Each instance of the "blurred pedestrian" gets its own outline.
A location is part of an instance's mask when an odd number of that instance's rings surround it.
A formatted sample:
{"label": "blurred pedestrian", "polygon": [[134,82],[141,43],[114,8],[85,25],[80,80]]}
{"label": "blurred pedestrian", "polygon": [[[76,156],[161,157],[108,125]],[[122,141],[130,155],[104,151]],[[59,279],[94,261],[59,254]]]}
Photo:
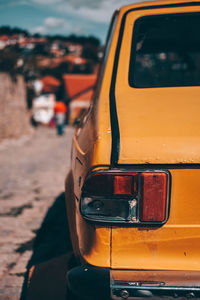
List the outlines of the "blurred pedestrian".
{"label": "blurred pedestrian", "polygon": [[59,135],[63,135],[64,131],[65,122],[66,118],[67,107],[64,102],[60,101],[56,101],[56,103],[54,107],[55,118],[56,124],[57,134]]}

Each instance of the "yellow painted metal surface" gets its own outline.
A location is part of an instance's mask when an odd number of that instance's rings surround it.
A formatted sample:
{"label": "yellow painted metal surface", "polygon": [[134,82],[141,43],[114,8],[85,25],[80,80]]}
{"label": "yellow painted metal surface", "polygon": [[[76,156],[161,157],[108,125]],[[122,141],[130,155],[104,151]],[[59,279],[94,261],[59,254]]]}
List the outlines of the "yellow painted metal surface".
{"label": "yellow painted metal surface", "polygon": [[[110,267],[110,245],[111,229],[109,228],[96,228],[93,226],[85,227],[87,231],[85,235],[79,237],[79,244],[82,256],[87,263],[101,267]],[[81,228],[81,233],[82,235],[83,231]],[[89,227],[92,229],[88,231]]]}
{"label": "yellow painted metal surface", "polygon": [[112,228],[112,245],[111,264],[112,268],[139,269],[181,270],[200,270],[200,255],[199,251],[200,243],[200,218],[199,214],[200,208],[200,196],[199,191],[200,173],[200,169],[175,169],[170,170],[172,177],[170,211],[169,221],[163,226],[159,228]]}
{"label": "yellow painted metal surface", "polygon": [[74,185],[71,171],[67,177],[65,182],[66,192],[66,201],[68,220],[70,231],[72,244],[74,253],[76,257],[82,257],[81,261],[84,260],[91,264],[95,264],[99,266],[106,267],[110,267],[110,248],[111,228],[98,228],[85,222],[80,214],[79,207],[79,203],[73,193],[73,189]]}
{"label": "yellow painted metal surface", "polygon": [[[132,269],[188,270],[200,270],[200,219],[199,215],[200,207],[200,197],[198,191],[200,179],[200,169],[171,169],[172,181],[170,212],[169,221],[163,226],[159,228],[112,228],[98,227],[83,220],[79,210],[79,204],[82,186],[87,175],[93,167],[101,165],[110,166],[111,144],[112,140],[110,120],[109,101],[110,86],[115,53],[122,15],[130,8],[142,6],[187,2],[183,1],[162,1],[132,5],[124,8],[120,11],[112,44],[110,50],[101,87],[88,115],[75,134],[72,155],[72,170],[75,196],[70,200],[74,202],[76,213],[75,229],[77,236],[77,242],[82,258],[90,264],[105,267]],[[200,7],[181,7],[175,8],[143,10],[129,13],[127,17],[120,55],[118,68],[115,94],[120,132],[120,149],[119,164],[171,164],[200,163],[200,120],[199,116],[200,106],[200,87],[168,88],[137,89],[131,88],[128,84],[128,73],[130,56],[132,32],[135,20],[141,16],[154,14],[179,13],[200,11]]]}
{"label": "yellow painted metal surface", "polygon": [[144,164],[146,163],[159,164],[200,163],[200,117],[199,119],[200,103],[199,99],[200,91],[200,87],[191,87],[143,88],[136,88],[130,87],[128,82],[129,64],[129,54],[131,53],[132,33],[135,20],[143,16],[192,12],[200,12],[200,7],[180,7],[178,8],[166,8],[132,12],[127,15],[127,19],[125,27],[123,41],[121,47],[117,76],[115,93],[116,97],[117,112],[120,131],[120,149],[119,164]]}

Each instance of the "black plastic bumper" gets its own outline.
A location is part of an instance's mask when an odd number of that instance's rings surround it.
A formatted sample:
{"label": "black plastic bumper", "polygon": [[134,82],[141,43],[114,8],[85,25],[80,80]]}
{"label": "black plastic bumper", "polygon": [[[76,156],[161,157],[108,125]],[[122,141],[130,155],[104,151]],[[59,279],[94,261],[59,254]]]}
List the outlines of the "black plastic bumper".
{"label": "black plastic bumper", "polygon": [[142,299],[146,298],[157,299],[165,298],[170,299],[192,299],[200,299],[200,286],[170,286],[165,284],[165,282],[139,282],[117,281],[110,279],[110,269],[107,269],[96,267],[89,265],[81,265],[83,266],[76,267],[70,270],[67,275],[67,282],[69,290],[76,296],[81,299],[86,299],[90,300],[102,299],[100,300],[111,299],[117,300],[124,299]]}
{"label": "black plastic bumper", "polygon": [[67,281],[68,287],[74,295],[80,298],[81,299],[101,299],[101,300],[110,298],[110,278],[109,269],[106,269],[95,267],[88,265],[81,265],[83,266],[76,267],[70,270],[67,274]]}

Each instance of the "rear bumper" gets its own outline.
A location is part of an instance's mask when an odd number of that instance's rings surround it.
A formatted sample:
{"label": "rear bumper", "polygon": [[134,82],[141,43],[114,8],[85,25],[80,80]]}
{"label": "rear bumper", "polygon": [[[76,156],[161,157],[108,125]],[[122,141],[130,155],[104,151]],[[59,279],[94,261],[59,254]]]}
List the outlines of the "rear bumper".
{"label": "rear bumper", "polygon": [[83,265],[72,269],[68,272],[67,281],[69,289],[77,296],[83,299],[108,299],[110,298],[114,300],[125,299],[138,299],[140,300],[146,298],[159,299],[163,298],[172,299],[200,299],[200,272],[168,271],[152,271],[132,270],[128,271],[124,270],[114,270],[101,268],[88,265]]}
{"label": "rear bumper", "polygon": [[142,299],[146,298],[159,299],[165,298],[170,299],[178,299],[176,298],[187,299],[193,298],[199,299],[200,297],[200,288],[192,287],[184,287],[178,286],[180,287],[169,286],[165,287],[159,286],[144,286],[146,285],[140,286],[141,285],[135,286],[130,286],[130,283],[120,282],[117,283],[111,287],[111,298],[116,300],[121,299]]}

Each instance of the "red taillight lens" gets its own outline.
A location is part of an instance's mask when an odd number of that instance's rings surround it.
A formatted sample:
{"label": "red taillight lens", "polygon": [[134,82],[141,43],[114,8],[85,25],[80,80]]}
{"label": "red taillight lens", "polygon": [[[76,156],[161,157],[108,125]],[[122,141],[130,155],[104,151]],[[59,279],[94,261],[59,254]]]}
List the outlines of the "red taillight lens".
{"label": "red taillight lens", "polygon": [[113,194],[113,178],[112,174],[104,173],[96,173],[88,178],[85,183],[84,185],[84,189],[83,190],[85,194],[92,196],[102,196],[100,195],[108,196]]}
{"label": "red taillight lens", "polygon": [[116,173],[97,173],[92,176],[89,177],[86,181],[84,187],[84,194],[86,194],[95,196],[99,196],[126,195],[133,195],[136,193],[137,187],[137,173],[129,173],[128,175],[121,173],[122,174]]}
{"label": "red taillight lens", "polygon": [[[136,182],[136,179],[135,181],[132,173],[132,176],[118,176],[120,175],[114,176],[114,194],[117,195],[132,195],[135,191],[136,193],[136,187],[134,191],[134,182]],[[135,173],[134,175],[136,175]]]}
{"label": "red taillight lens", "polygon": [[167,205],[168,173],[160,171],[156,172],[113,172],[109,171],[107,172],[98,172],[93,174],[86,179],[83,188],[80,209],[83,216],[90,220],[107,222],[128,223],[163,223],[167,218]]}
{"label": "red taillight lens", "polygon": [[166,216],[166,200],[167,178],[167,174],[165,173],[151,173],[145,172],[141,174],[141,188],[140,211],[140,220],[144,222],[162,222],[165,220]]}

